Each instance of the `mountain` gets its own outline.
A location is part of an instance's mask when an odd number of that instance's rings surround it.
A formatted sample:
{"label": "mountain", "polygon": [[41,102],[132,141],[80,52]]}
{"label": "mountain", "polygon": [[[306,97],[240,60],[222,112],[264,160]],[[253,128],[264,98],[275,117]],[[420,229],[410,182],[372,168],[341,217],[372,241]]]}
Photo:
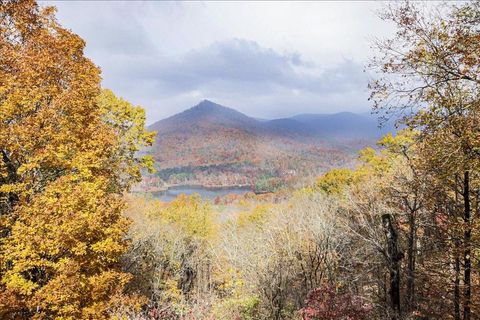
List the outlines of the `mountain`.
{"label": "mountain", "polygon": [[314,176],[334,166],[347,165],[359,149],[373,143],[391,127],[379,129],[375,118],[369,115],[344,112],[335,114],[302,114],[287,118],[270,120],[256,119],[232,109],[204,99],[195,106],[175,115],[157,122],[150,126],[150,130],[158,131],[155,145],[148,151],[156,161],[157,172],[156,177],[149,177],[157,184],[176,184],[191,183],[209,185],[255,184],[265,180],[275,184],[282,184],[289,179],[308,176]]}
{"label": "mountain", "polygon": [[379,129],[377,119],[369,114],[359,114],[348,112],[343,112],[332,114],[301,114],[286,118],[269,120],[252,118],[231,108],[226,107],[207,100],[204,100],[197,105],[182,112],[153,124],[149,129],[162,133],[176,131],[189,131],[195,128],[200,127],[204,129],[220,127],[225,128],[233,128],[259,135],[306,139],[326,140],[338,138],[343,139],[347,138],[366,139],[377,139],[386,133],[393,130],[393,126],[389,124],[385,127]]}
{"label": "mountain", "polygon": [[192,125],[201,125],[206,127],[211,126],[220,126],[246,129],[256,127],[259,121],[245,115],[235,110],[215,103],[208,100],[203,100],[197,105],[173,116],[157,122],[150,126],[150,129],[158,131],[172,130],[185,129]]}
{"label": "mountain", "polygon": [[340,112],[342,113],[328,114],[302,114],[294,116],[290,118],[301,122],[305,129],[318,137],[341,138],[348,138],[377,139],[388,132],[394,131],[394,127],[393,124],[389,123],[380,128],[377,118],[369,114],[357,114],[349,112]]}

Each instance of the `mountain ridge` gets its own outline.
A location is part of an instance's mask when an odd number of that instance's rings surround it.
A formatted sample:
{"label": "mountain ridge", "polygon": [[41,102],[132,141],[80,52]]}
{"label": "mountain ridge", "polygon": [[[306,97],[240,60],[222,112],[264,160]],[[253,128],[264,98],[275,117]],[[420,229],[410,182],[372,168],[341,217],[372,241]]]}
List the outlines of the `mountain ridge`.
{"label": "mountain ridge", "polygon": [[204,99],[196,105],[177,114],[152,124],[148,129],[157,131],[157,138],[154,145],[145,151],[154,157],[157,174],[147,177],[146,185],[154,189],[174,184],[225,185],[253,185],[255,190],[270,191],[293,184],[300,179],[315,177],[333,167],[351,166],[359,149],[372,145],[385,132],[377,129],[376,118],[345,112],[330,115],[326,114],[301,114],[286,118],[267,120],[259,120],[232,109]]}
{"label": "mountain ridge", "polygon": [[235,128],[243,129],[261,135],[282,135],[290,137],[295,136],[302,138],[324,138],[328,139],[335,138],[349,138],[353,137],[369,139],[378,139],[384,134],[389,131],[393,131],[393,126],[389,124],[382,128],[379,128],[377,119],[371,115],[363,113],[341,112],[329,114],[302,113],[287,117],[272,119],[258,119],[251,117],[232,108],[221,105],[206,99],[196,105],[181,112],[164,119],[158,121],[149,126],[149,130],[162,131],[166,128],[175,129],[175,127],[196,125],[200,123],[214,125],[220,125]]}

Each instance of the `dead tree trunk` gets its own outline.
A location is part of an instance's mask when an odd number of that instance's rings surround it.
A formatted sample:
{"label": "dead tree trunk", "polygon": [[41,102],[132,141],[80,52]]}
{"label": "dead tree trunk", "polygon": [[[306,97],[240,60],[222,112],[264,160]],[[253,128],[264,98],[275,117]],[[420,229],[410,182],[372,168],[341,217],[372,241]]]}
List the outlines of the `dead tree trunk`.
{"label": "dead tree trunk", "polygon": [[465,225],[464,238],[464,249],[465,247],[464,256],[464,315],[463,320],[470,320],[471,316],[471,309],[470,305],[471,295],[471,216],[470,193],[470,183],[469,172],[465,170],[464,177],[464,188],[463,192],[464,204],[464,221]]}
{"label": "dead tree trunk", "polygon": [[414,208],[410,211],[409,218],[408,248],[408,258],[407,273],[408,271],[407,280],[407,307],[409,312],[415,309],[415,285],[416,253],[416,207],[414,204]]}
{"label": "dead tree trunk", "polygon": [[394,313],[393,319],[398,319],[401,314],[400,289],[400,262],[403,257],[402,252],[398,248],[398,234],[392,222],[391,215],[385,213],[382,217],[382,223],[386,237],[387,241],[387,252],[388,266],[390,273],[390,291],[389,289],[391,307]]}
{"label": "dead tree trunk", "polygon": [[[454,270],[455,274],[454,283],[454,320],[461,320],[460,301],[460,290],[461,268],[461,264],[459,255],[461,242],[455,235],[454,243],[455,245],[454,257],[455,255],[454,262]],[[456,173],[455,178],[455,200],[453,212],[454,217],[456,217],[458,213],[457,212],[457,205],[459,202],[458,187],[459,181],[459,177]]]}

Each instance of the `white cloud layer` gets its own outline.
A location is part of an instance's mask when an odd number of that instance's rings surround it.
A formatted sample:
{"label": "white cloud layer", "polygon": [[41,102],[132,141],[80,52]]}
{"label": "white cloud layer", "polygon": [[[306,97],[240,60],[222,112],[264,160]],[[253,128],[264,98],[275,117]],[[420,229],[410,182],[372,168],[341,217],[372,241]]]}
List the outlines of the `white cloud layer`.
{"label": "white cloud layer", "polygon": [[369,110],[367,86],[368,77],[363,68],[370,55],[370,39],[388,35],[393,29],[375,16],[382,3],[376,2],[148,2],[42,2],[58,8],[57,17],[62,24],[84,38],[87,43],[86,55],[102,68],[103,84],[131,102],[145,106],[149,123],[176,113],[206,99],[233,107],[252,116],[263,118],[281,117],[301,113],[330,113],[342,111],[364,112]]}

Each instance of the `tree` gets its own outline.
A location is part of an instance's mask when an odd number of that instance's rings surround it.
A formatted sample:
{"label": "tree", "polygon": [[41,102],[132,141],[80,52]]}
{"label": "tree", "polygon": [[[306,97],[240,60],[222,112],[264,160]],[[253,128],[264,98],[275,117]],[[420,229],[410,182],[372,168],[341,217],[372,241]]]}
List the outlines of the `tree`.
{"label": "tree", "polygon": [[354,179],[352,170],[345,168],[341,168],[339,169],[333,169],[328,171],[324,175],[317,179],[316,183],[316,187],[320,190],[328,194],[341,194],[344,189],[352,184]]}
{"label": "tree", "polygon": [[140,167],[150,165],[149,159],[137,158],[136,152],[140,146],[151,144],[153,136],[145,131],[143,111],[115,97],[109,91],[100,92],[100,70],[82,54],[85,44],[81,38],[60,26],[55,19],[53,7],[40,8],[34,1],[13,1],[0,3],[0,229],[0,317],[7,319],[46,319],[51,318],[74,319],[103,319],[108,317],[108,308],[118,299],[129,299],[124,295],[124,287],[131,276],[119,270],[119,259],[129,245],[125,238],[129,221],[121,215],[125,204],[122,195],[139,177]]}
{"label": "tree", "polygon": [[408,312],[415,310],[416,306],[415,277],[416,279],[416,262],[418,254],[418,230],[423,227],[423,222],[419,216],[424,205],[425,199],[427,179],[422,171],[417,168],[418,157],[417,146],[418,131],[405,129],[397,132],[396,136],[388,134],[377,143],[384,148],[381,152],[391,161],[391,173],[395,178],[382,188],[386,196],[390,199],[392,204],[405,214],[400,216],[402,223],[407,226],[406,236],[407,242],[407,275],[406,308]]}
{"label": "tree", "polygon": [[133,244],[125,257],[127,270],[133,274],[134,280],[130,285],[150,298],[150,306],[152,310],[165,310],[177,316],[193,305],[196,299],[201,299],[208,295],[214,285],[212,281],[212,254],[209,250],[212,240],[216,235],[215,215],[209,203],[202,201],[199,195],[186,196],[181,195],[168,204],[155,200],[147,200],[140,197],[131,199],[127,214],[134,222],[130,230],[130,234]]}
{"label": "tree", "polygon": [[[480,88],[479,69],[479,38],[480,4],[477,0],[456,6],[447,5],[439,10],[421,10],[413,4],[405,3],[389,7],[383,14],[383,18],[393,22],[398,29],[394,38],[377,42],[379,52],[378,59],[373,60],[372,66],[383,75],[371,84],[372,96],[377,110],[384,111],[387,115],[393,112],[402,114],[404,123],[413,128],[419,128],[420,134],[421,169],[435,181],[442,181],[435,184],[445,186],[431,193],[432,208],[439,218],[446,217],[444,208],[448,206],[453,209],[448,209],[450,228],[439,226],[438,230],[444,237],[445,242],[451,246],[455,268],[455,285],[453,301],[455,319],[460,319],[459,268],[463,266],[463,320],[472,318],[472,262],[475,258],[473,249],[478,231],[474,229],[477,224],[472,215],[472,203],[477,201],[479,153],[480,123],[478,93]],[[462,224],[454,223],[461,215]],[[458,261],[460,252],[464,262]],[[456,230],[455,234],[446,230]]]}
{"label": "tree", "polygon": [[153,160],[151,156],[146,155],[139,157],[136,155],[141,151],[140,147],[152,145],[156,132],[147,132],[145,129],[145,112],[143,108],[139,106],[134,106],[126,100],[116,97],[112,91],[107,89],[103,89],[97,99],[97,104],[100,109],[102,119],[113,131],[117,140],[114,145],[114,148],[108,158],[109,164],[110,174],[113,178],[112,188],[116,191],[121,192],[129,188],[133,182],[141,182],[141,169],[146,168],[149,172],[153,172]]}

